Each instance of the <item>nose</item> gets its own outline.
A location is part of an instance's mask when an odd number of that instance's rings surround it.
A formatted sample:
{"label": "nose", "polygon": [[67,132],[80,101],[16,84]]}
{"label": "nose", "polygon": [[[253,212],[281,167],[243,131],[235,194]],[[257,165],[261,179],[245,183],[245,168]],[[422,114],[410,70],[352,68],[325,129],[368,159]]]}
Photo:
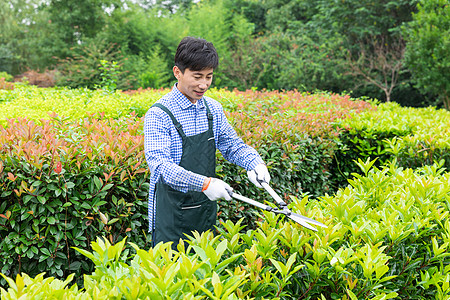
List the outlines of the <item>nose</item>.
{"label": "nose", "polygon": [[207,80],[202,80],[199,85],[199,88],[203,90],[207,89],[209,86],[209,81]]}

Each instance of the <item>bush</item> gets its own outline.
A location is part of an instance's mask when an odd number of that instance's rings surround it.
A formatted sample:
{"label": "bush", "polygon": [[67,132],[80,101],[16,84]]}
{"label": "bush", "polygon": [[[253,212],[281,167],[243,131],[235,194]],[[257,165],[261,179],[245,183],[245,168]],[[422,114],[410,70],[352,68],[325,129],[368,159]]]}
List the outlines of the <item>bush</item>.
{"label": "bush", "polygon": [[450,144],[448,126],[450,115],[448,111],[431,107],[425,108],[409,108],[401,107],[395,103],[378,104],[376,110],[369,110],[350,118],[337,122],[338,126],[346,129],[340,132],[339,141],[341,145],[335,153],[335,161],[331,169],[336,176],[337,186],[344,186],[350,174],[356,171],[354,162],[359,158],[364,159],[369,158],[373,159],[378,158],[376,165],[380,166],[396,159],[399,165],[406,168],[419,168],[443,160],[445,168],[450,169]]}
{"label": "bush", "polygon": [[33,70],[29,70],[15,77],[15,81],[22,82],[27,82],[28,84],[35,85],[41,87],[53,87],[55,84],[55,77],[56,71],[54,70],[50,71],[46,71],[42,73],[40,73],[37,71]]}
{"label": "bush", "polygon": [[[310,233],[269,213],[259,212],[235,201],[219,203],[220,234],[215,237],[205,234],[194,239],[190,249],[178,249],[188,257],[180,260],[202,265],[194,271],[199,287],[184,280],[177,254],[165,246],[151,250],[150,259],[155,258],[159,269],[140,269],[149,256],[142,250],[150,247],[146,221],[148,168],[144,164],[142,118],[128,113],[139,110],[140,116],[167,90],[145,90],[104,95],[100,91],[60,89],[42,89],[21,86],[12,91],[0,91],[0,112],[4,114],[0,128],[0,237],[0,260],[5,262],[0,271],[10,277],[23,271],[37,278],[17,277],[15,281],[26,280],[31,292],[47,292],[37,289],[37,285],[48,286],[50,292],[66,293],[53,288],[67,286],[71,281],[45,280],[41,272],[60,278],[75,270],[76,281],[86,289],[67,288],[68,293],[82,292],[86,298],[107,297],[132,292],[123,288],[132,285],[137,294],[182,297],[176,292],[179,288],[193,299],[216,294],[221,297],[290,298],[301,295],[305,298],[335,298],[345,294],[351,298],[425,298],[446,293],[448,233],[450,227],[446,219],[448,207],[448,159],[432,166],[432,162],[448,156],[448,112],[442,110],[401,108],[395,104],[375,105],[332,94],[304,94],[296,92],[229,92],[212,88],[208,94],[223,103],[229,120],[243,140],[256,148],[267,163],[273,178],[273,188],[283,196],[293,210],[315,218],[330,226],[316,233]],[[247,183],[245,171],[219,158],[217,174],[233,186],[236,192],[262,202],[268,199],[268,194]],[[112,245],[126,237],[137,246],[121,255],[113,255],[99,264],[95,257],[105,257],[105,251],[85,257],[73,250],[72,246],[85,249],[98,236],[104,236]],[[331,196],[335,171],[331,163],[335,154],[343,157],[341,166],[349,186]],[[56,111],[65,117],[48,116],[48,111]],[[79,275],[91,274],[83,283]],[[29,119],[16,118],[21,114],[28,115]],[[301,264],[300,270],[289,274]],[[369,160],[378,155],[377,161]],[[316,201],[311,198],[323,196]]]}
{"label": "bush", "polygon": [[394,164],[381,169],[373,168],[373,161],[359,161],[358,165],[365,175],[357,175],[350,181],[350,185],[333,196],[326,196],[316,199],[292,197],[291,209],[326,224],[327,228],[312,232],[269,212],[263,212],[255,230],[246,230],[241,223],[223,222],[218,229],[220,233],[215,236],[210,233],[196,234],[189,239],[187,248],[180,244],[175,252],[168,243],[145,250],[130,242],[127,247],[124,240],[114,245],[104,238],[91,243],[92,251],[76,249],[95,263],[95,271],[85,276],[83,290],[76,285],[69,286],[72,276],[63,281],[41,275],[31,279],[28,275],[17,276],[15,281],[8,277],[9,290],[1,290],[1,298],[8,299],[23,296],[31,297],[57,295],[84,299],[135,298],[166,299],[292,299],[296,298],[311,299],[445,299],[449,292],[448,282],[450,261],[448,255],[450,222],[448,218],[449,175],[438,164],[415,170],[400,168]]}
{"label": "bush", "polygon": [[[348,96],[341,96],[333,94],[319,93],[312,95],[295,91],[287,92],[240,92],[234,91],[235,97],[241,97],[240,101],[232,106],[226,107],[231,123],[243,140],[257,149],[263,159],[268,164],[269,171],[272,175],[274,188],[288,200],[289,194],[307,193],[316,197],[337,189],[333,184],[335,176],[330,168],[332,164],[335,151],[338,151],[340,143],[338,137],[343,128],[335,124],[350,119],[361,113],[376,108],[365,102],[352,99]],[[227,169],[221,172],[227,181],[239,183],[243,181],[238,169],[224,162]],[[258,189],[250,185],[247,195],[258,195]],[[220,102],[227,104],[227,94],[222,97],[216,95]]]}
{"label": "bush", "polygon": [[[0,77],[0,90],[13,90],[14,88],[14,84],[10,82],[7,81],[4,77]],[[1,102],[1,98],[0,100]]]}
{"label": "bush", "polygon": [[6,72],[0,72],[0,78],[2,78],[5,80],[3,81],[10,82],[13,80],[13,76],[11,75]]}
{"label": "bush", "polygon": [[64,118],[72,120],[82,119],[88,116],[96,113],[101,114],[106,118],[111,118],[115,119],[123,116],[127,116],[132,112],[138,112],[138,116],[143,116],[148,109],[157,99],[163,95],[163,91],[156,91],[151,93],[137,94],[132,97],[126,94],[118,92],[109,94],[105,94],[102,90],[94,91],[87,89],[53,88],[49,89],[40,89],[34,86],[21,86],[12,91],[0,91],[0,99],[4,100],[0,104],[0,124],[6,124],[6,119],[26,116],[32,120],[50,119],[53,112]]}
{"label": "bush", "polygon": [[171,71],[163,71],[167,69],[166,63],[163,58],[161,54],[161,47],[158,45],[153,48],[151,55],[147,58],[145,63],[146,67],[144,71],[139,75],[139,86],[142,88],[153,88],[158,89],[164,87],[168,87],[169,85],[168,83],[172,77]]}
{"label": "bush", "polygon": [[444,107],[450,111],[450,97],[449,93],[450,89],[450,40],[449,36],[450,30],[450,7],[447,0],[421,0],[417,6],[417,13],[412,15],[413,20],[403,26],[403,33],[407,42],[405,57],[405,63],[411,71],[413,80],[417,87],[438,96],[441,100]]}
{"label": "bush", "polygon": [[125,59],[122,55],[120,50],[114,45],[107,45],[103,42],[98,42],[93,41],[80,47],[74,51],[74,56],[61,59],[57,67],[58,73],[56,81],[58,86],[64,86],[74,88],[83,88],[96,89],[98,86],[102,86],[102,80],[108,75],[101,75],[104,70],[101,61],[112,62],[116,62],[115,76],[117,77],[117,89],[127,89],[132,88],[135,78],[129,77],[126,70],[121,69]]}
{"label": "bush", "polygon": [[147,211],[148,173],[142,148],[143,138],[139,123],[134,117],[116,120],[98,120],[93,117],[75,122],[70,122],[56,117],[50,121],[42,121],[38,124],[26,119],[10,119],[7,127],[0,127],[0,139],[2,146],[0,154],[0,237],[0,258],[2,262],[1,272],[7,275],[19,274],[23,272],[34,275],[45,271],[54,276],[66,276],[72,271],[76,271],[77,276],[92,270],[92,265],[72,249],[73,246],[85,247],[99,235],[105,235],[112,242],[134,236],[133,241],[142,247],[148,246],[149,238],[146,234],[147,228],[144,217]]}
{"label": "bush", "polygon": [[[16,114],[29,113],[30,118],[38,119],[48,111],[61,111],[73,119],[53,116],[51,120],[9,119],[5,125],[0,127],[0,141],[3,145],[0,155],[0,183],[2,187],[0,213],[6,217],[1,220],[0,234],[2,238],[0,255],[5,261],[2,271],[9,275],[25,272],[34,276],[47,269],[51,276],[61,276],[81,267],[77,275],[91,270],[92,266],[71,250],[71,246],[84,247],[98,235],[105,235],[113,242],[125,236],[133,237],[131,241],[140,246],[148,243],[146,217],[148,186],[148,168],[144,165],[142,119],[135,116],[124,117],[135,106],[144,107],[163,91],[144,92],[129,96],[121,93],[105,95],[98,91],[58,89],[41,90],[31,87],[22,87],[18,93],[8,93],[7,107]],[[248,143],[256,147],[268,164],[274,178],[273,182],[275,190],[286,196],[306,192],[316,195],[323,194],[328,187],[327,179],[330,175],[326,169],[333,150],[333,140],[332,121],[366,108],[366,104],[334,95],[303,95],[299,93],[235,93],[220,93],[229,100],[221,99],[232,111],[229,116],[239,134]],[[260,201],[266,200],[268,196],[249,184],[244,171],[220,158],[217,173],[234,187],[236,191]],[[256,216],[246,206],[233,201],[220,203],[219,217],[223,220],[236,220],[246,215],[245,224],[254,229]],[[85,116],[90,112],[104,112],[115,119],[102,119],[100,115]],[[331,107],[325,112],[312,106],[326,103]],[[245,105],[248,109],[244,114],[238,105]],[[297,125],[286,131],[287,122]],[[315,121],[315,126],[310,126],[305,120]],[[256,124],[260,125],[256,132],[252,126]],[[296,115],[301,106],[304,113]],[[309,130],[311,135],[304,134],[304,130]],[[256,102],[254,98],[262,98],[261,102]],[[277,109],[281,114],[272,114]],[[218,90],[211,90],[213,96]]]}

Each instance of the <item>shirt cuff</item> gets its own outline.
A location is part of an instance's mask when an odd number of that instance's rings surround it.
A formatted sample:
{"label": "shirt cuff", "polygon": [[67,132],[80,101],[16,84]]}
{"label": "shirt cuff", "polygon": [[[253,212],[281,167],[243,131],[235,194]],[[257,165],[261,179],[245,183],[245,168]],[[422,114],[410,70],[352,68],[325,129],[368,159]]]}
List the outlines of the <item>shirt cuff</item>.
{"label": "shirt cuff", "polygon": [[206,176],[191,172],[190,172],[191,174],[189,182],[189,190],[195,191],[198,192],[202,192],[203,185],[206,178],[207,178]]}
{"label": "shirt cuff", "polygon": [[255,157],[248,165],[248,169],[246,170],[251,170],[255,169],[256,166],[260,164],[264,164],[264,161],[258,156],[259,157]]}

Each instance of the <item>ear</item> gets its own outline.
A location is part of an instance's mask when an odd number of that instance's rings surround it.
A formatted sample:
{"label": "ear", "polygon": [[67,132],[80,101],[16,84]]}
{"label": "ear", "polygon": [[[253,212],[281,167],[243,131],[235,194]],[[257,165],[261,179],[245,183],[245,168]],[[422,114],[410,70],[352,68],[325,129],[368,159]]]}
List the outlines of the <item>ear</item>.
{"label": "ear", "polygon": [[174,66],[173,69],[173,73],[176,79],[179,80],[180,74],[182,74],[180,69],[176,66]]}

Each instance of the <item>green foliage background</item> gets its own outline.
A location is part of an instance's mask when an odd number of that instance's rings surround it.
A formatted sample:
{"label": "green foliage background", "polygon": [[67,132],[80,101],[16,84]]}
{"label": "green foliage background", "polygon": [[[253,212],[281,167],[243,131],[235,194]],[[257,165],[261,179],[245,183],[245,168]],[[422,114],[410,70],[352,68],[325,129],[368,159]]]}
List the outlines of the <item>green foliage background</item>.
{"label": "green foliage background", "polygon": [[[237,201],[219,201],[219,218],[232,232],[225,261],[241,251],[260,261],[251,263],[250,269],[263,263],[269,277],[260,277],[257,285],[247,285],[242,281],[242,291],[266,297],[304,293],[315,299],[322,293],[331,297],[345,293],[370,296],[399,293],[406,297],[446,291],[445,280],[447,275],[448,219],[443,223],[448,213],[448,170],[450,166],[450,112],[433,108],[405,108],[393,103],[376,104],[340,95],[325,93],[234,91],[211,89],[207,94],[222,103],[233,126],[245,142],[255,147],[267,163],[273,178],[272,186],[297,211],[334,224],[317,235],[295,228],[270,214],[261,215],[261,211]],[[0,186],[0,259],[4,262],[0,271],[11,278],[22,271],[34,277],[41,272],[60,278],[75,274],[74,282],[92,287],[111,270],[108,266],[96,268],[90,259],[71,247],[85,249],[99,236],[104,236],[114,244],[126,237],[139,248],[148,249],[150,238],[146,230],[147,196],[149,175],[143,152],[142,118],[149,106],[169,90],[145,90],[133,93],[96,91],[86,89],[52,88],[43,89],[32,86],[18,85],[12,90],[0,90]],[[219,157],[216,174],[234,187],[236,192],[262,202],[272,203],[268,194],[248,182],[245,171]],[[288,254],[303,255],[296,269],[305,263],[304,271],[295,273],[290,284],[286,276],[281,282],[274,268],[278,261],[287,264]],[[196,251],[221,258],[225,250],[204,236]],[[205,281],[214,276],[210,268],[199,273]],[[225,283],[231,274],[220,267],[221,278]],[[93,273],[96,280],[84,282],[81,275]],[[367,263],[369,249],[374,250],[373,265]],[[413,288],[398,290],[394,285],[411,287],[420,286],[420,294]],[[151,293],[155,291],[137,283],[136,288]],[[362,283],[354,290],[355,277]],[[322,288],[330,285],[334,288],[325,292]],[[310,279],[307,286],[303,279],[306,275]],[[115,285],[116,281],[110,278],[107,283]],[[391,276],[399,276],[394,284]]]}
{"label": "green foliage background", "polygon": [[[374,50],[370,41],[383,41],[390,52],[390,45],[405,40],[408,54],[399,74],[399,79],[392,92],[392,100],[408,106],[442,105],[443,101],[437,104],[435,98],[448,96],[448,86],[438,83],[448,72],[446,39],[449,24],[445,22],[448,5],[445,0],[433,7],[435,0],[332,1],[280,0],[205,0],[193,2],[189,0],[151,1],[87,0],[79,1],[7,0],[0,3],[0,70],[16,75],[28,69],[43,71],[56,68],[58,85],[94,88],[100,79],[99,60],[117,61],[121,74],[117,88],[124,89],[171,87],[174,81],[171,71],[173,58],[178,42],[186,35],[198,36],[213,42],[221,56],[221,64],[216,73],[214,85],[220,88],[285,90],[347,92],[355,97],[364,96],[385,100],[385,95],[380,89],[351,72],[348,59],[350,54],[357,58],[363,50],[371,56]],[[426,36],[413,33],[422,28],[429,28],[422,22],[431,22],[441,38],[431,45],[420,41]],[[372,76],[383,78],[383,69],[379,66],[372,71]],[[390,76],[386,76],[387,83],[391,81]],[[360,64],[356,59],[351,64]]]}

